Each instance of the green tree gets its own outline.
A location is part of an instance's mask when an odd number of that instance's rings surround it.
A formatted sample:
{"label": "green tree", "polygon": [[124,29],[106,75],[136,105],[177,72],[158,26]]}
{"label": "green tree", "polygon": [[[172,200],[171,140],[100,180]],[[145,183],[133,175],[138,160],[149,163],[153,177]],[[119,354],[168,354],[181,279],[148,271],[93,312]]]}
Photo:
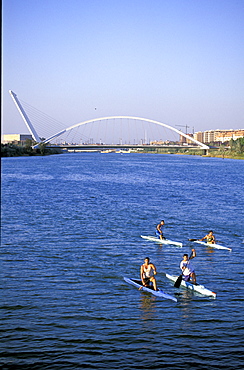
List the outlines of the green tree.
{"label": "green tree", "polygon": [[236,141],[236,149],[237,153],[241,154],[242,153],[244,152],[244,138],[238,138]]}
{"label": "green tree", "polygon": [[223,144],[225,143],[221,144],[219,150],[222,156],[223,159],[225,155],[225,149],[226,151],[225,146],[225,144]]}
{"label": "green tree", "polygon": [[232,139],[234,138],[231,138],[229,143],[231,151],[234,151],[235,149],[236,144],[234,140]]}
{"label": "green tree", "polygon": [[46,151],[46,144],[44,143],[40,143],[39,146],[40,152],[42,156],[45,155]]}
{"label": "green tree", "polygon": [[30,139],[26,139],[25,141],[25,145],[24,146],[26,154],[31,155],[35,154],[33,152],[32,146],[33,144],[33,141]]}

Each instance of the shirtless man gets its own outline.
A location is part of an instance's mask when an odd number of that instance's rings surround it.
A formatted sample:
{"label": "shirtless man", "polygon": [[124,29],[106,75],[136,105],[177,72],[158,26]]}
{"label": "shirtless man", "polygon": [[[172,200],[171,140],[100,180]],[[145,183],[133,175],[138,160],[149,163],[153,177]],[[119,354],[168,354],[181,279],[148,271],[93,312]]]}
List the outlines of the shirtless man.
{"label": "shirtless man", "polygon": [[204,237],[201,239],[198,240],[200,241],[204,241],[202,240],[206,239],[206,242],[209,244],[215,244],[215,235],[214,237],[213,232],[211,229],[208,234]]}
{"label": "shirtless man", "polygon": [[191,278],[191,282],[194,284],[196,284],[196,275],[194,269],[191,264],[190,261],[192,259],[196,256],[196,252],[195,249],[192,249],[192,254],[189,259],[188,254],[184,254],[183,257],[183,259],[180,264],[180,269],[182,270],[183,278],[185,281],[189,281]]}
{"label": "shirtless man", "polygon": [[157,272],[156,273],[156,268],[154,264],[150,263],[150,261],[149,257],[146,257],[142,266],[141,264],[140,273],[141,279],[143,286],[148,286],[151,281],[152,281],[154,290],[157,291],[157,285],[156,280],[154,276]]}
{"label": "shirtless man", "polygon": [[162,240],[163,239],[165,239],[165,236],[164,238],[162,228],[164,225],[164,220],[162,220],[156,227],[156,236],[160,237],[158,238]]}

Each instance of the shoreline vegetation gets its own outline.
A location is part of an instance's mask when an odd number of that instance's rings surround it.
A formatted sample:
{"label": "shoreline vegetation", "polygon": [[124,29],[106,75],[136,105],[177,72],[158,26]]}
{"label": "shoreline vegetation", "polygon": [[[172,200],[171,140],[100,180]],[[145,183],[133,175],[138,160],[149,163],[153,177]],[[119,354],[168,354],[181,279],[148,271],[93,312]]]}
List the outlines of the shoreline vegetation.
{"label": "shoreline vegetation", "polygon": [[46,148],[46,144],[41,144],[39,148],[35,149],[32,148],[32,141],[31,144],[22,145],[16,144],[1,144],[1,157],[9,157],[30,156],[43,156],[57,154],[62,154],[62,150],[58,148],[51,148],[53,149]]}
{"label": "shoreline vegetation", "polygon": [[[212,147],[206,151],[200,149],[180,148],[174,148],[160,147],[149,149],[148,147],[140,151],[134,150],[130,151],[135,153],[168,154],[195,155],[206,157],[213,157],[233,159],[244,159],[244,138],[240,138],[236,140],[231,140],[227,145],[227,143]],[[17,144],[1,144],[1,157],[7,157],[30,156],[43,156],[63,153],[62,149],[56,148],[47,148],[45,144],[40,144],[38,149],[32,149],[33,142],[31,140],[27,139],[24,145]]]}
{"label": "shoreline vegetation", "polygon": [[157,149],[150,151],[149,150],[141,151],[141,153],[147,153],[168,154],[189,155],[196,156],[209,157],[213,157],[227,159],[244,159],[244,153],[243,151],[241,152],[227,148],[210,148],[207,152],[203,150],[195,149],[186,149],[188,148],[177,149],[157,148]]}

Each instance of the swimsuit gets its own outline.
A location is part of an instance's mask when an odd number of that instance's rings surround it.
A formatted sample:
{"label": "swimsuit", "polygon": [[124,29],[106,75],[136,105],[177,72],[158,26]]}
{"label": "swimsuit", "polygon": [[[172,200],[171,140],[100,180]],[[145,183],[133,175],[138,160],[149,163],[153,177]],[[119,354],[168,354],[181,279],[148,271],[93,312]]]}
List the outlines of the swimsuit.
{"label": "swimsuit", "polygon": [[143,270],[143,278],[145,278],[149,279],[154,275],[153,271],[155,270],[149,265],[147,269],[144,265]]}
{"label": "swimsuit", "polygon": [[157,237],[158,235],[159,239],[161,235],[163,238],[163,233],[161,229],[161,233],[157,228],[155,233]]}

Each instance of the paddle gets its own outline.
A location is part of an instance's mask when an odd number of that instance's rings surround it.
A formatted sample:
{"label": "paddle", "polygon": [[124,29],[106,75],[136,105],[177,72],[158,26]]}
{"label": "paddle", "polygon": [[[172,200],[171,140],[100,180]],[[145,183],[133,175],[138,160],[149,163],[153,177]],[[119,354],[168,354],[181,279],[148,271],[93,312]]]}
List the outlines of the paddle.
{"label": "paddle", "polygon": [[[181,284],[183,276],[183,271],[182,273],[177,279],[174,284],[174,287],[179,288]],[[193,252],[192,252],[189,258],[189,260],[190,260],[193,254]]]}

